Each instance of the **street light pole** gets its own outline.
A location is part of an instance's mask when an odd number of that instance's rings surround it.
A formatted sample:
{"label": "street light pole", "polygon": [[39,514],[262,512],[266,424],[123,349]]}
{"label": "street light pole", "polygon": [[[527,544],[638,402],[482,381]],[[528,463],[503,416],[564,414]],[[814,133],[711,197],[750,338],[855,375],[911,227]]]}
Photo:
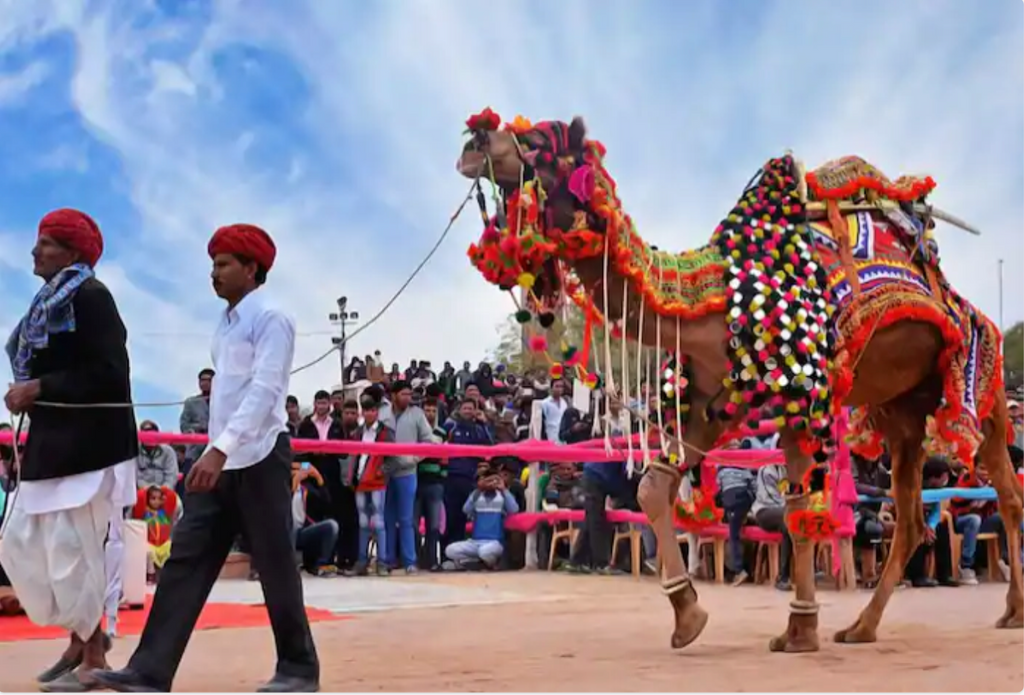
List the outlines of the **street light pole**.
{"label": "street light pole", "polygon": [[329,320],[333,323],[339,325],[339,336],[333,337],[332,342],[338,349],[339,353],[340,375],[340,386],[344,390],[345,382],[346,354],[347,336],[347,326],[358,321],[359,317],[359,313],[355,311],[347,311],[347,297],[343,296],[337,299],[338,312],[329,314]]}

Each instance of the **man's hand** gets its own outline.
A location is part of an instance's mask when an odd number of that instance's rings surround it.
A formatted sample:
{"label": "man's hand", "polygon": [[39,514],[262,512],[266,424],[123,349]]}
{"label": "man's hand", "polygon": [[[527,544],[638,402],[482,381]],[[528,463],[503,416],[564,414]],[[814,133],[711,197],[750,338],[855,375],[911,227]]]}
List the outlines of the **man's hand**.
{"label": "man's hand", "polygon": [[10,412],[14,414],[20,414],[28,410],[34,403],[39,396],[40,392],[40,383],[38,379],[34,379],[22,383],[10,384],[9,388],[4,400],[5,405]]}
{"label": "man's hand", "polygon": [[926,526],[924,534],[924,539],[925,543],[930,544],[934,544],[936,538],[936,534],[935,529],[931,528],[930,526]]}
{"label": "man's hand", "polygon": [[226,457],[224,453],[214,448],[209,448],[200,458],[189,471],[185,481],[187,492],[208,492],[215,487],[226,461]]}

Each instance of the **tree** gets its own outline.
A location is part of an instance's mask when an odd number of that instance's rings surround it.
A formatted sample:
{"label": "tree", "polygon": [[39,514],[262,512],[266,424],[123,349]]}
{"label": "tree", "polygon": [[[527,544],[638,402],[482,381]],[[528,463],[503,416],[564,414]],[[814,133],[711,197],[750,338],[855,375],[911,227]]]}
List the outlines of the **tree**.
{"label": "tree", "polygon": [[1024,322],[1017,322],[1004,333],[1003,351],[1004,361],[1004,378],[1007,390],[1016,390],[1021,388],[1024,383]]}

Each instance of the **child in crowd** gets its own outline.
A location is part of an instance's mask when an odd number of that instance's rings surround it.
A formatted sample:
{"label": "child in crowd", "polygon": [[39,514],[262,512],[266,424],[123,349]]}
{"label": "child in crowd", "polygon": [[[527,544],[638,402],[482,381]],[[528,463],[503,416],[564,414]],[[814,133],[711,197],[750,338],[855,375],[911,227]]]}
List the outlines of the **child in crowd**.
{"label": "child in crowd", "polygon": [[136,504],[132,512],[132,518],[145,521],[147,528],[147,581],[152,584],[158,580],[159,572],[169,557],[171,545],[171,534],[173,526],[181,518],[182,508],[174,491],[169,488],[152,485],[139,490]]}
{"label": "child in crowd", "polygon": [[445,569],[468,569],[480,564],[488,569],[495,569],[499,565],[504,549],[504,520],[507,515],[517,513],[519,508],[514,498],[507,488],[501,473],[486,463],[481,463],[477,475],[477,488],[471,493],[462,510],[466,517],[473,522],[472,539],[455,542],[446,547],[446,554],[449,559],[445,564]]}
{"label": "child in crowd", "polygon": [[[385,494],[387,483],[384,473],[386,456],[378,454],[359,454],[352,469],[352,487],[354,487],[359,521],[359,539],[358,560],[352,574],[363,576],[368,575],[369,559],[369,545],[371,534],[376,538],[378,560],[376,569],[378,576],[387,576],[391,573],[381,559],[386,557],[386,538],[384,520]],[[379,404],[376,399],[364,396],[360,403],[364,421],[357,431],[355,439],[367,443],[394,442],[394,432],[379,419]]]}

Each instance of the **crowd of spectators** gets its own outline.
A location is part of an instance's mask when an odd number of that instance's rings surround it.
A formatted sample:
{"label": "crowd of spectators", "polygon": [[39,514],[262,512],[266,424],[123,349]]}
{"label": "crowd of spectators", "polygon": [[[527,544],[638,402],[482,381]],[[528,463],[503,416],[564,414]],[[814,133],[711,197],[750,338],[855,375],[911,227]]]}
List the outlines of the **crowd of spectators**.
{"label": "crowd of spectators", "polygon": [[[527,510],[525,462],[513,457],[455,457],[446,459],[394,456],[297,453],[292,472],[296,557],[304,571],[320,577],[377,575],[404,572],[513,568],[524,566],[525,540],[519,533],[505,533],[505,517],[520,512],[558,508],[583,509],[585,516],[571,547],[555,548],[558,567],[569,572],[611,574],[627,568],[611,555],[613,528],[604,515],[608,508],[636,509],[637,478],[628,476],[625,463],[541,463],[538,508]],[[306,409],[294,395],[287,398],[288,426],[292,437],[316,440],[489,445],[522,441],[534,430],[545,440],[567,445],[603,435],[605,427],[615,436],[628,434],[630,421],[621,403],[594,398],[586,410],[575,407],[566,381],[550,379],[544,370],[518,375],[500,365],[464,363],[458,371],[449,361],[436,373],[428,362],[413,360],[404,371],[395,363],[385,372],[377,357],[353,358],[344,373],[346,386],[316,392]],[[977,583],[976,567],[988,559],[978,552],[978,539],[994,533],[1000,540],[998,571],[1008,575],[1008,553],[1002,521],[994,502],[954,501],[940,510],[939,505],[928,506],[925,541],[907,565],[907,582],[920,587]],[[742,542],[742,529],[747,523],[782,535],[777,589],[791,589],[789,569],[792,543],[784,521],[786,466],[770,465],[756,469],[721,467],[717,470],[717,500],[730,531],[725,562],[728,579],[737,586],[753,580],[751,549]],[[186,511],[181,499],[183,478],[204,447],[159,445],[141,445],[137,463],[139,498],[130,515],[147,523],[150,546],[148,572],[154,582],[169,553],[172,526]],[[874,585],[882,550],[896,527],[891,506],[870,501],[855,508],[859,573],[864,586]],[[186,400],[180,416],[180,432],[205,434],[209,423],[209,396],[217,377],[210,368],[198,373],[198,394]],[[984,471],[977,467],[974,474],[937,457],[924,463],[924,488],[987,485]],[[886,497],[890,484],[888,459],[869,461],[854,457],[854,477],[859,495]],[[1019,402],[1009,401],[1014,443],[1009,447],[1015,467],[1021,468],[1024,423]],[[649,528],[643,530],[642,572],[657,573],[655,539]],[[10,447],[0,446],[0,496],[12,489]],[[629,405],[651,415],[660,402],[642,387],[640,400]],[[732,442],[740,448],[776,448],[777,437]],[[539,556],[546,563],[552,532],[541,526]],[[951,557],[950,533],[959,538],[959,558]],[[159,431],[155,422],[140,422],[141,431]],[[926,572],[929,554],[934,570]]]}

